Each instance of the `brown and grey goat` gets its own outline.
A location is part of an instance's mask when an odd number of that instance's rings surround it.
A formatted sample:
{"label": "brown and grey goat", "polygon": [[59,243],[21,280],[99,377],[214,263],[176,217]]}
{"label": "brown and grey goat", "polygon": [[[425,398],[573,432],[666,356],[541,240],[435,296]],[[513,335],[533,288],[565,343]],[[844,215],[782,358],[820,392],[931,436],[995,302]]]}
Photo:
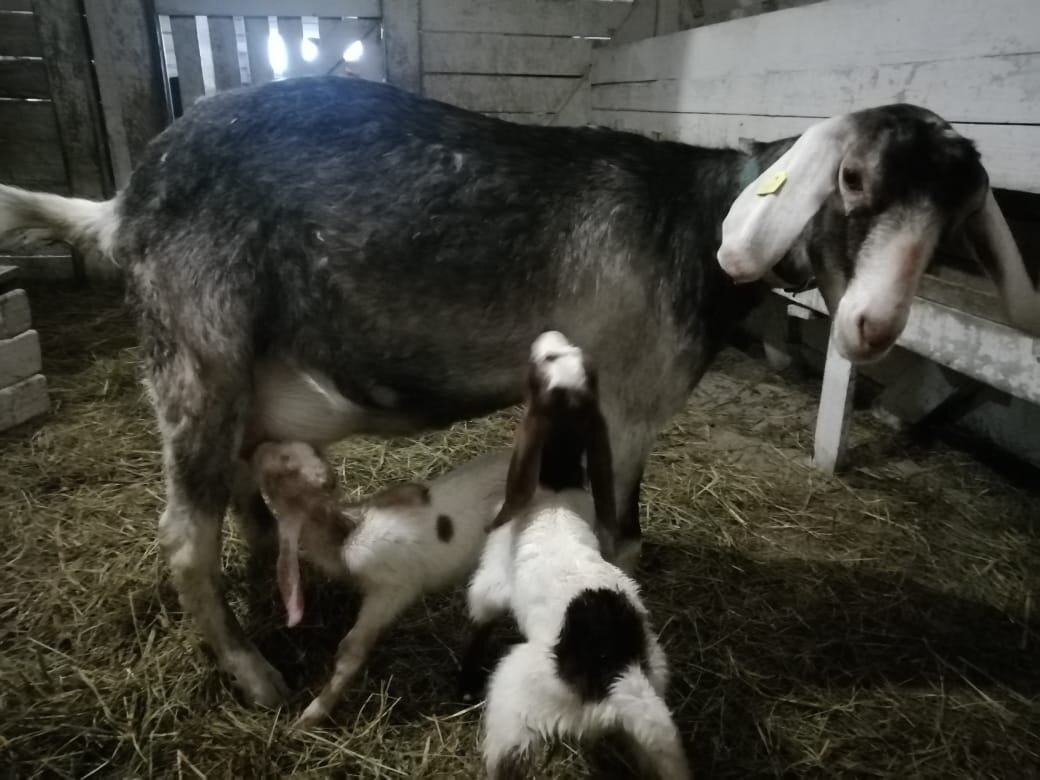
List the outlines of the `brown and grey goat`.
{"label": "brown and grey goat", "polygon": [[[982,262],[996,280],[1014,320],[1040,333],[1036,268],[1027,269],[989,190],[988,179],[973,145],[926,109],[905,105],[882,106],[825,121],[799,138],[757,145],[746,151],[696,148],[602,129],[520,126],[405,93],[388,85],[335,77],[281,81],[220,94],[199,102],[155,139],[122,192],[103,204],[0,186],[0,236],[24,235],[69,241],[85,252],[98,251],[126,270],[130,303],[137,312],[146,382],[151,389],[163,443],[167,498],[159,534],[182,600],[224,667],[250,697],[265,704],[280,701],[285,685],[241,629],[220,588],[220,526],[227,506],[257,507],[254,485],[232,478],[240,460],[261,440],[304,441],[319,445],[350,434],[429,428],[518,403],[527,351],[535,336],[551,327],[567,333],[597,362],[602,382],[600,404],[610,426],[618,524],[607,532],[629,561],[639,547],[638,496],[643,467],[657,430],[681,407],[733,327],[768,290],[764,284],[734,284],[766,275],[800,285],[814,278],[838,321],[839,345],[855,360],[876,359],[892,347],[939,235],[966,225]],[[284,415],[282,388],[293,394],[295,413]],[[328,380],[315,386],[302,377],[319,372]]]}

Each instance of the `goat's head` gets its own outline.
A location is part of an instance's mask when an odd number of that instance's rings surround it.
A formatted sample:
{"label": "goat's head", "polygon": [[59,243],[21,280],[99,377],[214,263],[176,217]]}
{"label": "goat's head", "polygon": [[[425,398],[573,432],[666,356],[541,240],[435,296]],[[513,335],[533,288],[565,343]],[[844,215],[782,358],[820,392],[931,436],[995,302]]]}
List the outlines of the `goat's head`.
{"label": "goat's head", "polygon": [[267,443],[258,446],[252,457],[252,466],[264,500],[277,521],[278,540],[277,581],[287,613],[287,624],[294,627],[303,617],[304,601],[300,575],[299,552],[301,537],[310,536],[323,554],[334,554],[341,546],[355,524],[360,522],[360,508],[342,505],[337,499],[332,473],[319,453],[310,445],[302,443]]}
{"label": "goat's head", "polygon": [[548,331],[539,336],[532,345],[529,364],[526,413],[518,429],[507,478],[504,504],[489,528],[495,528],[507,522],[531,501],[538,486],[557,491],[569,488],[583,488],[585,473],[580,460],[584,454],[596,514],[597,528],[602,540],[608,544],[616,530],[616,519],[611,452],[606,424],[598,402],[598,380],[596,370],[580,349],[572,344],[560,332]]}
{"label": "goat's head", "polygon": [[783,259],[784,267],[814,277],[833,317],[834,336],[840,352],[857,363],[875,360],[887,353],[906,325],[912,298],[942,236],[963,226],[981,263],[999,283],[1012,320],[1028,331],[1040,331],[1040,310],[1035,303],[1037,292],[1017,290],[1011,279],[1027,278],[1023,261],[990,190],[988,178],[974,146],[937,115],[919,107],[901,104],[874,108],[826,120],[810,128],[737,197],[724,220],[718,259],[723,269],[739,283],[761,279]]}

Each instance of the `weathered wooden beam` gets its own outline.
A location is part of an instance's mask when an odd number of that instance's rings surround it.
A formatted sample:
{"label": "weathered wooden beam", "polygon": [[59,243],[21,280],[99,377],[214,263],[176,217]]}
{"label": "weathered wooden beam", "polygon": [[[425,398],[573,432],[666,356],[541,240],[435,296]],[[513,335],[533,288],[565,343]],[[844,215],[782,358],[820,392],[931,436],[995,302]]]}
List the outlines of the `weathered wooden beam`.
{"label": "weathered wooden beam", "polygon": [[838,353],[833,334],[829,340],[814,441],[813,465],[822,472],[832,474],[842,466],[846,450],[848,429],[850,424],[856,372],[852,363]]}
{"label": "weathered wooden beam", "polygon": [[34,0],[33,5],[38,33],[44,52],[44,60],[49,76],[53,106],[58,125],[71,193],[81,197],[100,198],[109,196],[113,189],[105,142],[102,131],[101,111],[97,98],[97,88],[93,76],[94,70],[87,44],[87,34],[80,0]]}
{"label": "weathered wooden beam", "polygon": [[155,6],[151,0],[90,0],[85,5],[116,187],[123,187],[142,155],[149,141],[164,128],[170,115],[168,93],[164,72]]}
{"label": "weathered wooden beam", "polygon": [[422,78],[422,56],[420,44],[420,11],[419,0],[383,0],[382,5],[387,81],[391,84],[419,95],[423,90]]}
{"label": "weathered wooden beam", "polygon": [[380,14],[380,0],[155,0],[155,13],[166,15],[185,15],[208,16],[214,15],[263,17],[270,16],[328,16],[378,18]]}

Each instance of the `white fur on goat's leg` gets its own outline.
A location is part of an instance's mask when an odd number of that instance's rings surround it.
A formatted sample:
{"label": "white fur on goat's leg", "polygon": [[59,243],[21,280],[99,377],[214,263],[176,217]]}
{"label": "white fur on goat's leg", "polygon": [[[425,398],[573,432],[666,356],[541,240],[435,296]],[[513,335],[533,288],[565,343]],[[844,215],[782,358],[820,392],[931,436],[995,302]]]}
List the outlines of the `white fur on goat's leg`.
{"label": "white fur on goat's leg", "polygon": [[646,675],[657,694],[663,698],[666,693],[669,682],[670,674],[667,658],[659,641],[654,634],[650,633],[648,639],[648,659]]}
{"label": "white fur on goat's leg", "polygon": [[355,623],[339,645],[333,675],[316,698],[311,702],[297,721],[296,726],[300,728],[314,726],[330,716],[348,684],[361,667],[381,634],[418,595],[410,590],[386,588],[365,595]]}
{"label": "white fur on goat's leg", "polygon": [[564,689],[547,654],[531,643],[522,643],[514,646],[494,671],[488,690],[485,713],[484,757],[489,780],[505,777],[516,771],[516,765],[530,760],[534,751],[541,747],[544,735],[554,733],[558,717],[555,706],[559,701],[573,698],[573,694]]}
{"label": "white fur on goat's leg", "polygon": [[641,669],[635,667],[622,675],[612,688],[608,701],[616,708],[619,724],[633,740],[661,780],[684,780],[691,776],[681,737],[668,708],[658,691]]}

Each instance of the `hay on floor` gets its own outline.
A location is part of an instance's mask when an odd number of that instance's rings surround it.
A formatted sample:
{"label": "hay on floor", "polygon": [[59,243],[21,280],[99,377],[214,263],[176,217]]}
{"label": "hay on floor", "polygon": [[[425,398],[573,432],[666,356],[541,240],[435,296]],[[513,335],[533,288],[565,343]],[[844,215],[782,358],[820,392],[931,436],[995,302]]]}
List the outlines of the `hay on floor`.
{"label": "hay on floor", "polygon": [[[700,776],[1010,778],[1040,774],[1040,628],[1033,603],[1040,564],[1040,501],[963,453],[944,446],[915,447],[861,415],[854,424],[853,471],[831,480],[807,469],[817,383],[777,375],[737,352],[727,352],[661,438],[646,476],[644,554],[639,576],[675,673],[670,698]],[[255,577],[230,526],[225,559],[229,596],[249,631],[296,691],[287,711],[267,711],[240,704],[180,613],[154,539],[162,492],[157,436],[135,372],[135,337],[116,292],[64,290],[51,286],[31,291],[55,412],[47,419],[0,436],[0,531],[0,764],[17,776],[147,776],[267,777],[334,773],[351,777],[474,777],[479,766],[479,709],[455,701],[454,669],[465,626],[458,593],[426,600],[389,632],[338,712],[339,724],[299,735],[286,727],[327,673],[332,654],[356,607],[348,588],[310,581],[312,609],[303,628],[285,630],[269,578]],[[354,440],[333,451],[345,484],[362,494],[394,480],[434,476],[457,462],[510,440],[515,414],[505,413],[410,441]],[[548,755],[540,771],[547,778],[583,777],[587,762],[571,745]],[[614,755],[599,745],[583,755]]]}

